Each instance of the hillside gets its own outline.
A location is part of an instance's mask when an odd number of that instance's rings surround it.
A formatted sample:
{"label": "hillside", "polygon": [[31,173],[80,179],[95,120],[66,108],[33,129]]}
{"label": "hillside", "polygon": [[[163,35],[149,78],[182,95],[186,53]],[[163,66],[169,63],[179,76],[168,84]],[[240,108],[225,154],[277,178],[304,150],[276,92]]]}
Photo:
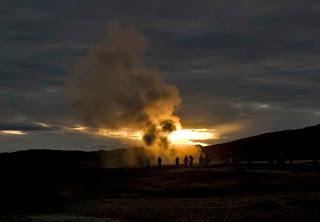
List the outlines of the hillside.
{"label": "hillside", "polygon": [[320,125],[315,126],[308,127],[301,129],[289,130],[267,133],[242,139],[236,140],[231,142],[203,147],[203,151],[210,156],[218,155],[223,159],[227,159],[230,157],[251,160],[277,160],[281,159],[292,160],[318,159],[320,152]]}
{"label": "hillside", "polygon": [[30,169],[42,167],[49,168],[62,168],[95,167],[105,167],[109,168],[135,166],[142,166],[145,160],[146,153],[145,149],[138,147],[133,147],[135,148],[122,149],[107,151],[102,150],[86,152],[84,151],[74,151],[52,150],[28,150],[9,153],[0,153],[0,168],[3,169],[14,170],[24,168],[30,168]]}

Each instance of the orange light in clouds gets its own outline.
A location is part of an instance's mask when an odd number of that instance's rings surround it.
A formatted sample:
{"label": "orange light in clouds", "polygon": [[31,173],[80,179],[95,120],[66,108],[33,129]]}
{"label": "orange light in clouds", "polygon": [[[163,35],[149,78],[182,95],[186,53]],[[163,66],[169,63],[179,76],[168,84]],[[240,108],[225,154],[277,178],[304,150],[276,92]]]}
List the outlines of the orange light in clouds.
{"label": "orange light in clouds", "polygon": [[76,131],[84,133],[92,134],[96,135],[101,136],[112,138],[128,139],[137,140],[142,140],[143,134],[143,132],[138,130],[133,130],[124,128],[122,129],[109,129],[103,128],[93,129],[79,125],[74,126],[76,127],[69,127],[64,129],[71,131]]}
{"label": "orange light in clouds", "polygon": [[179,129],[179,130],[172,132],[168,137],[170,141],[174,144],[178,144],[183,145],[183,144],[194,145],[200,145],[204,146],[209,144],[205,143],[205,141],[209,140],[216,139],[217,137],[213,130],[207,129]]}
{"label": "orange light in clouds", "polygon": [[122,138],[136,140],[142,140],[143,136],[143,135],[142,131],[133,130],[127,129],[114,130],[110,129],[99,129],[96,133],[97,135],[109,137],[114,138]]}
{"label": "orange light in clouds", "polygon": [[[205,143],[209,140],[217,139],[218,135],[211,129],[205,129],[207,128],[199,129],[182,129],[180,126],[177,130],[169,134],[168,138],[171,143],[177,145],[200,145],[204,146],[209,144]],[[92,130],[91,129],[78,125],[76,127],[68,128],[69,130],[73,130],[78,131],[83,133],[87,133],[111,138],[125,139],[132,140],[141,141],[143,137],[143,131],[139,130],[125,129],[127,128],[121,129],[107,129],[103,128]]]}
{"label": "orange light in clouds", "polygon": [[16,130],[0,130],[0,134],[3,135],[25,135],[26,133],[22,131]]}
{"label": "orange light in clouds", "polygon": [[88,128],[85,127],[80,125],[76,125],[75,127],[68,127],[64,128],[67,130],[76,131],[84,132],[88,132]]}

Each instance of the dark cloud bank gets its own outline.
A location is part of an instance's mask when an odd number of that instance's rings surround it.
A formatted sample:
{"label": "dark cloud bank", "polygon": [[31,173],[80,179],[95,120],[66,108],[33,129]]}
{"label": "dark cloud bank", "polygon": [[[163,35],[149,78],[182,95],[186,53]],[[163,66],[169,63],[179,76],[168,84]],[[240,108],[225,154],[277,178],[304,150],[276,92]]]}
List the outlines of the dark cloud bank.
{"label": "dark cloud bank", "polygon": [[[193,127],[218,127],[236,124],[241,124],[243,128],[233,131],[226,131],[223,141],[268,131],[300,127],[320,123],[319,85],[320,55],[320,30],[319,26],[320,2],[309,0],[254,1],[250,0],[236,1],[96,1],[1,1],[0,6],[0,47],[0,121],[1,129],[32,130],[32,123],[43,122],[61,126],[77,123],[69,101],[62,89],[71,66],[79,61],[103,38],[108,22],[116,20],[126,25],[133,25],[146,36],[149,47],[145,55],[145,63],[147,67],[158,67],[166,81],[177,86],[180,90],[183,103],[177,114],[181,117],[183,125]],[[122,146],[116,141],[104,139],[75,136],[69,139],[60,128],[51,130],[34,127],[34,132],[21,138],[0,138],[1,151],[20,149],[23,145],[37,148],[46,147],[45,138],[50,137],[50,147],[74,148],[84,143],[85,149],[95,149],[95,145]]]}

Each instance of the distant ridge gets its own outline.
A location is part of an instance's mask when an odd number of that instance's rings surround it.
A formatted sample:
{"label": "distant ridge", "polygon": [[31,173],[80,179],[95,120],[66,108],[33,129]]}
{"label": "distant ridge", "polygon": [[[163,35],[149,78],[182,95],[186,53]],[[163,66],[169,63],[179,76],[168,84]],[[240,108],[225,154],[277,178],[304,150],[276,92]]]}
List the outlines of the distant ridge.
{"label": "distant ridge", "polygon": [[231,157],[249,160],[278,160],[282,158],[289,160],[315,159],[319,158],[320,150],[320,125],[316,125],[300,129],[288,130],[266,133],[259,135],[241,139],[230,142],[203,147],[202,150],[210,156],[218,155],[224,160]]}
{"label": "distant ridge", "polygon": [[103,150],[95,151],[79,151],[57,150],[39,149],[19,151],[8,153],[0,153],[0,168],[5,169],[9,168],[13,170],[23,168],[27,168],[34,169],[42,167],[49,168],[60,168],[62,169],[67,168],[90,167],[105,167],[110,168],[134,166],[140,166],[144,164],[146,155],[145,150],[141,147],[132,147],[132,148],[112,150],[108,151]]}

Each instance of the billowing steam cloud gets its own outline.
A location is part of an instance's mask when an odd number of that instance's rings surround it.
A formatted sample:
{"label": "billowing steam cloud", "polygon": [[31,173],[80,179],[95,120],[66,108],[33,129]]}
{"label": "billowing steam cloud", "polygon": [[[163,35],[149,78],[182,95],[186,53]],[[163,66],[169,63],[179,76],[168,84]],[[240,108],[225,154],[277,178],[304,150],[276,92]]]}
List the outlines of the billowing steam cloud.
{"label": "billowing steam cloud", "polygon": [[168,146],[167,136],[170,132],[174,131],[179,123],[179,118],[173,115],[173,111],[181,102],[178,89],[173,85],[166,83],[160,76],[157,70],[144,67],[143,57],[147,45],[145,37],[132,26],[126,27],[122,27],[118,22],[113,22],[108,25],[106,38],[90,51],[84,62],[77,66],[73,72],[69,87],[74,103],[74,107],[85,125],[94,128],[130,128],[143,130],[145,134],[143,137],[146,145],[150,146],[157,145],[163,147]]}

